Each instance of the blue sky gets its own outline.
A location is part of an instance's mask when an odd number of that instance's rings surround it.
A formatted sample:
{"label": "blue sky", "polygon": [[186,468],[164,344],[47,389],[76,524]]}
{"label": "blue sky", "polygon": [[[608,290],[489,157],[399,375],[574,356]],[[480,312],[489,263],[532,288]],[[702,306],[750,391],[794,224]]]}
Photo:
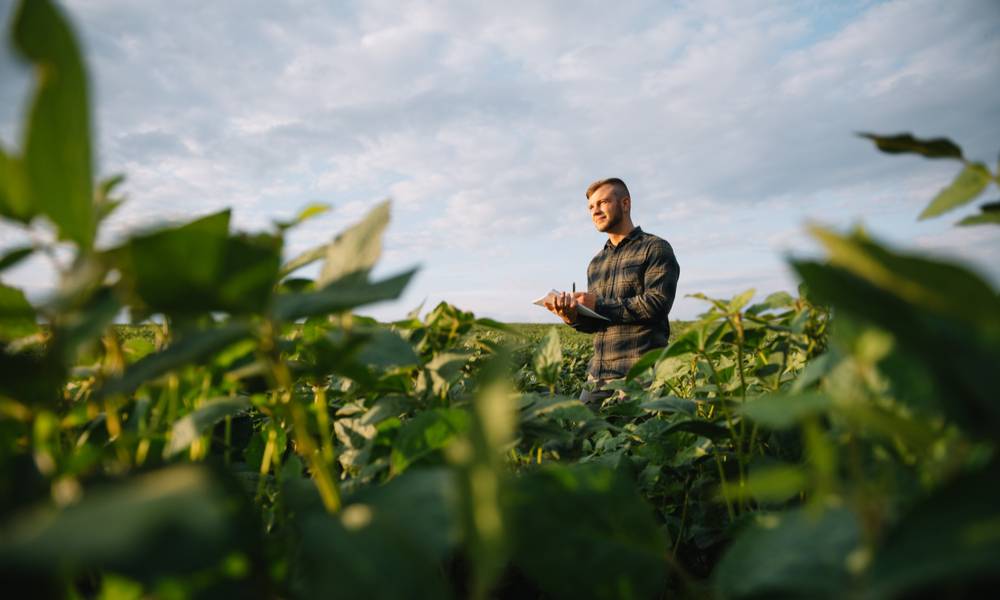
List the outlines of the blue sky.
{"label": "blue sky", "polygon": [[[630,184],[635,223],[672,242],[682,269],[673,318],[693,318],[705,305],[684,294],[728,296],[752,287],[762,294],[796,286],[785,264],[787,256],[815,252],[802,226],[813,221],[843,228],[862,223],[872,234],[897,244],[966,261],[1000,285],[1000,235],[995,228],[954,228],[962,213],[918,223],[915,215],[957,171],[956,163],[881,155],[853,131],[951,136],[973,158],[996,164],[1000,141],[1000,3],[993,0],[858,2],[579,2],[236,2],[72,0],[63,3],[76,24],[91,65],[100,174],[126,173],[128,201],[112,218],[101,240],[108,245],[130,232],[232,206],[239,228],[257,230],[313,201],[331,202],[335,209],[292,233],[288,254],[324,242],[383,198],[393,198],[393,215],[378,273],[387,274],[418,264],[422,269],[402,299],[366,311],[380,318],[399,318],[426,299],[426,308],[443,299],[481,315],[509,321],[558,322],[530,301],[550,288],[584,287],[586,264],[605,242],[588,220],[584,190],[595,179],[617,175]],[[29,75],[5,47],[0,55],[0,140],[16,148]],[[32,260],[4,273],[4,280],[41,299],[54,283],[45,260]],[[3,226],[1,248],[23,242],[23,232]],[[9,22],[13,1],[0,0],[0,21]]]}

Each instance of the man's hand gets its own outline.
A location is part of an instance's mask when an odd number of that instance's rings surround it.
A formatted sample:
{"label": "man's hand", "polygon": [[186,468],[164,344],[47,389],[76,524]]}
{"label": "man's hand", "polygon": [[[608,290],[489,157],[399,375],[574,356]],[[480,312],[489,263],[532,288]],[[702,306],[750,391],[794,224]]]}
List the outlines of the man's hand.
{"label": "man's hand", "polygon": [[596,310],[596,295],[588,292],[577,292],[573,295],[576,303],[583,305],[592,310]]}
{"label": "man's hand", "polygon": [[551,299],[545,302],[544,306],[549,310],[561,318],[566,324],[573,324],[577,318],[577,301],[575,297],[584,293],[571,294],[566,292],[560,292]]}
{"label": "man's hand", "polygon": [[572,293],[562,292],[549,301],[544,303],[545,307],[558,316],[567,324],[573,324],[577,319],[577,305],[583,305],[594,310],[596,305],[596,297],[593,293],[581,292]]}

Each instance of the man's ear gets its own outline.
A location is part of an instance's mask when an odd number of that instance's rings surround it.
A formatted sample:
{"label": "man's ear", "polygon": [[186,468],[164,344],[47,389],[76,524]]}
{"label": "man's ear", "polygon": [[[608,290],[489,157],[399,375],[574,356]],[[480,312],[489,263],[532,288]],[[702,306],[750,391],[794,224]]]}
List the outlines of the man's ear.
{"label": "man's ear", "polygon": [[630,213],[631,204],[631,200],[629,196],[625,196],[622,200],[623,208],[626,213]]}

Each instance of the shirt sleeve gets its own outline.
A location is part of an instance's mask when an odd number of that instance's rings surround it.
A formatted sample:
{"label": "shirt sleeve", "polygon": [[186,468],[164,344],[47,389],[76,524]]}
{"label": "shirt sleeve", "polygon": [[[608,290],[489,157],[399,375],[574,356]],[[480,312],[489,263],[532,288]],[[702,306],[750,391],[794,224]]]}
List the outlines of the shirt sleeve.
{"label": "shirt sleeve", "polygon": [[579,314],[578,315],[576,320],[569,325],[576,330],[583,333],[595,333],[603,330],[607,326],[608,322]]}
{"label": "shirt sleeve", "polygon": [[670,245],[665,242],[652,245],[648,258],[644,276],[644,293],[635,296],[618,298],[612,297],[597,297],[595,311],[611,320],[611,324],[622,324],[643,322],[652,320],[665,319],[674,301],[679,273],[679,266]]}

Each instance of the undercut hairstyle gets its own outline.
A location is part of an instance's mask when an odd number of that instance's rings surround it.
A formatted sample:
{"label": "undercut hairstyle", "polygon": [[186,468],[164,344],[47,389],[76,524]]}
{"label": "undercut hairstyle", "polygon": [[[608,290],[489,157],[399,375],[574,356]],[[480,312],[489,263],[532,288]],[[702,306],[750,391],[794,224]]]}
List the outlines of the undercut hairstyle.
{"label": "undercut hairstyle", "polygon": [[598,189],[606,185],[611,185],[615,187],[617,200],[626,197],[630,197],[629,191],[624,181],[619,178],[611,178],[601,179],[592,183],[587,189],[586,194],[587,200]]}

